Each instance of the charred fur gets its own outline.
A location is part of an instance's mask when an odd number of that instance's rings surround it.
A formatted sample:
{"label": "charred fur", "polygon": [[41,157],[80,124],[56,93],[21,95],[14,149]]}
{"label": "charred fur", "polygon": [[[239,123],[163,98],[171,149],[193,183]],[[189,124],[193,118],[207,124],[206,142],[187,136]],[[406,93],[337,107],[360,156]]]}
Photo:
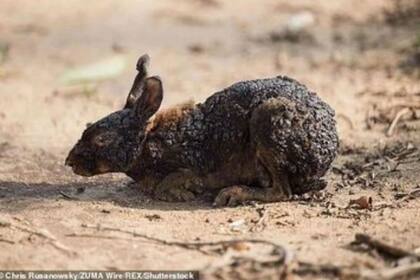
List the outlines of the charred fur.
{"label": "charred fur", "polygon": [[[322,179],[336,156],[338,141],[333,109],[314,93],[298,82],[285,76],[240,82],[212,95],[204,102],[196,105],[189,103],[157,114],[153,121],[148,120],[158,109],[163,96],[163,91],[160,79],[149,81],[144,67],[138,67],[139,73],[127,102],[130,106],[105,118],[86,130],[84,134],[101,134],[111,130],[118,145],[110,141],[109,147],[94,149],[91,142],[82,139],[70,153],[68,160],[76,173],[83,175],[83,165],[97,166],[84,173],[91,175],[107,172],[124,172],[153,193],[158,198],[171,201],[192,199],[196,195],[221,190],[215,201],[217,205],[233,205],[247,200],[278,201],[286,199],[292,194],[299,194],[312,190],[322,189],[326,184]],[[107,155],[101,155],[101,150],[105,150]],[[82,149],[88,156],[83,157]],[[115,118],[122,120],[116,123]],[[100,131],[94,127],[101,127]]]}

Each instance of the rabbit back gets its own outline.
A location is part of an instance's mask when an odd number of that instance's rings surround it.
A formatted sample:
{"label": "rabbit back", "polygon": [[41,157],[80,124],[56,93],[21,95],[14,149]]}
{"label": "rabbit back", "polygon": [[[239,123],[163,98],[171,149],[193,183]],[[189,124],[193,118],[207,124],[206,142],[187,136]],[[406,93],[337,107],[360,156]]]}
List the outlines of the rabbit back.
{"label": "rabbit back", "polygon": [[[235,177],[239,181],[244,177],[248,178],[257,175],[255,136],[251,126],[253,114],[259,110],[265,112],[260,116],[268,118],[269,123],[253,124],[260,129],[265,130],[257,137],[267,137],[261,141],[267,143],[264,147],[269,149],[273,155],[284,157],[282,164],[288,173],[304,178],[309,178],[305,182],[323,176],[335,155],[338,143],[335,127],[334,111],[314,93],[309,91],[306,87],[294,80],[287,77],[278,76],[273,78],[239,82],[210,96],[206,101],[182,111],[178,118],[165,122],[165,118],[161,118],[161,124],[157,125],[151,129],[141,162],[137,168],[144,174],[154,177],[162,178],[166,175],[181,169],[190,170],[199,176],[205,176],[209,174],[219,174],[216,178],[229,177],[233,183]],[[299,131],[291,130],[284,132],[285,127],[270,124],[272,118],[280,119],[284,117],[275,110],[265,110],[264,105],[273,100],[286,100],[294,104],[293,110],[301,110],[305,111],[292,117],[303,118],[297,121],[304,122]],[[306,147],[304,142],[310,140],[313,144],[310,148]],[[290,150],[294,150],[294,154],[289,154]],[[221,182],[220,188],[227,182]],[[245,177],[242,173],[250,173]],[[317,133],[316,128],[323,133]]]}

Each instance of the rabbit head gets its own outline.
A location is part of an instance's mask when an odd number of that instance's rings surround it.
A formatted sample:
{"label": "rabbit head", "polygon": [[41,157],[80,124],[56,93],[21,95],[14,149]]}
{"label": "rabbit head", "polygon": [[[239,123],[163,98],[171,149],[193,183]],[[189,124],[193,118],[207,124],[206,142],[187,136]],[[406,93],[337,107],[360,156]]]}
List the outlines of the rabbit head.
{"label": "rabbit head", "polygon": [[84,176],[91,176],[111,172],[123,172],[128,170],[140,153],[145,139],[148,121],[159,108],[163,97],[163,92],[162,83],[159,76],[147,77],[147,68],[149,60],[149,55],[142,55],[137,62],[137,67],[138,73],[129,94],[124,108],[111,114],[88,126],[83,133],[80,139],[72,149],[66,159],[65,164],[72,167],[74,173]]}

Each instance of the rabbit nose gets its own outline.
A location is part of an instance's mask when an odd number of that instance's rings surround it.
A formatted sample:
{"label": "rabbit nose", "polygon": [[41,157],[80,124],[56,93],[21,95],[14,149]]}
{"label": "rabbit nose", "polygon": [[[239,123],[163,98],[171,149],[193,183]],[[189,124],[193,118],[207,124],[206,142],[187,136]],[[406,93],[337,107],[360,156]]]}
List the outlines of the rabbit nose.
{"label": "rabbit nose", "polygon": [[72,167],[74,163],[71,156],[70,155],[66,158],[65,163],[65,165],[68,166]]}

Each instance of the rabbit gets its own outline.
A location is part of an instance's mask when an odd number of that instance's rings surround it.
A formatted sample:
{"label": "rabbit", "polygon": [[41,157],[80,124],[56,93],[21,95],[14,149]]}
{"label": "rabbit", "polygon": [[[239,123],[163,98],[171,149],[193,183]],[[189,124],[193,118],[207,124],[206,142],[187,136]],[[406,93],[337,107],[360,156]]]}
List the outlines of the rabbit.
{"label": "rabbit", "polygon": [[88,126],[79,140],[71,150],[65,162],[77,175],[88,176],[112,172],[122,172],[136,181],[145,192],[160,200],[169,201],[190,201],[201,195],[210,195],[216,206],[235,206],[249,201],[274,202],[288,200],[291,196],[325,188],[326,183],[323,177],[336,156],[339,143],[333,109],[316,95],[294,79],[284,76],[238,82],[229,87],[210,96],[201,104],[188,103],[158,112],[163,98],[163,86],[160,76],[148,76],[149,55],[139,57],[137,64],[138,72],[128,96],[124,108],[111,114]]}

